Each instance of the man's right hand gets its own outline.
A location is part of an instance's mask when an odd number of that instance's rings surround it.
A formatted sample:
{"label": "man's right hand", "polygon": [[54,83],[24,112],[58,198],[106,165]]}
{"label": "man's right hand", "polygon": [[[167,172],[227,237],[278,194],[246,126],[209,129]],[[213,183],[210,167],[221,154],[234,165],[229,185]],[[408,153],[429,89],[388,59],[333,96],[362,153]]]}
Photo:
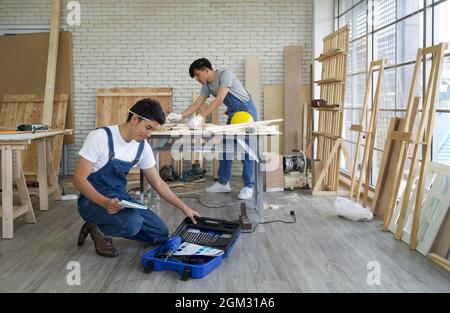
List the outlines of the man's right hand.
{"label": "man's right hand", "polygon": [[171,123],[177,123],[181,121],[183,117],[182,114],[176,113],[171,113],[167,116],[166,121],[166,122]]}
{"label": "man's right hand", "polygon": [[117,213],[125,207],[119,203],[121,202],[116,198],[113,199],[108,199],[108,201],[105,207],[108,213],[112,215]]}

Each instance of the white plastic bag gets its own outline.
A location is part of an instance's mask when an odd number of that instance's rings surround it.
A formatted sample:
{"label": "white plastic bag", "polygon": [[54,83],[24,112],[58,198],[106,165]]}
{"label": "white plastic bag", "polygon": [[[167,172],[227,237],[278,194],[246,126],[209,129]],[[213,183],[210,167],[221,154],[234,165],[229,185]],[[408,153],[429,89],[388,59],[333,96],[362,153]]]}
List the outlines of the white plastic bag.
{"label": "white plastic bag", "polygon": [[335,211],[338,216],[354,221],[369,221],[373,219],[373,214],[370,209],[365,208],[358,204],[345,198],[338,197],[335,202]]}

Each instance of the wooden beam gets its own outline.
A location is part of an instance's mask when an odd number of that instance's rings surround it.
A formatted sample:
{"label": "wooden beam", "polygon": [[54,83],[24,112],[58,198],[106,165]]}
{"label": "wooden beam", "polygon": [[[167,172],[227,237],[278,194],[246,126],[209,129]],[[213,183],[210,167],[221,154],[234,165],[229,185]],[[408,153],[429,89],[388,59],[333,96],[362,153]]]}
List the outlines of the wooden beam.
{"label": "wooden beam", "polygon": [[13,157],[11,146],[5,146],[7,145],[1,147],[2,180],[2,233],[3,238],[9,239],[13,239],[13,190],[12,186],[13,178],[13,169],[12,164],[13,160],[12,155]]}
{"label": "wooden beam", "polygon": [[38,156],[39,154],[38,161],[38,168],[37,177],[39,185],[39,196],[40,210],[45,211],[49,209],[48,198],[48,191],[47,168],[47,159],[46,161],[47,154],[45,141],[39,141],[37,144]]}
{"label": "wooden beam", "polygon": [[428,253],[428,258],[445,270],[449,273],[450,273],[450,261],[443,258],[436,254],[432,253],[430,253],[429,255]]}
{"label": "wooden beam", "polygon": [[60,0],[53,0],[52,5],[51,29],[50,33],[49,42],[49,47],[47,67],[47,71],[45,89],[44,107],[43,111],[42,122],[45,125],[52,126],[53,106],[53,102],[55,91],[55,82],[56,74],[57,58],[59,39],[60,16],[61,8],[61,4]]}
{"label": "wooden beam", "polygon": [[284,49],[285,72],[284,95],[284,130],[285,134],[284,139],[284,150],[286,154],[290,154],[295,149],[300,149],[303,145],[302,143],[303,137],[301,124],[303,111],[303,104],[301,103],[302,95],[302,72],[303,56],[302,47],[298,46],[289,46]]}
{"label": "wooden beam", "polygon": [[260,104],[260,62],[258,56],[251,56],[247,57],[245,67],[245,82],[246,88],[250,94],[256,107],[259,108]]}

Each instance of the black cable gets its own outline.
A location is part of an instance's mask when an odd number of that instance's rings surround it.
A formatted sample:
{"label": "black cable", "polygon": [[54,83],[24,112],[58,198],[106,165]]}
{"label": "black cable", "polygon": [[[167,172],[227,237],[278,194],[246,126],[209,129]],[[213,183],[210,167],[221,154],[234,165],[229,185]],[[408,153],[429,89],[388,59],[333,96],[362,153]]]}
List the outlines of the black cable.
{"label": "black cable", "polygon": [[251,233],[255,232],[256,229],[259,224],[268,224],[280,222],[281,223],[288,224],[292,224],[296,223],[296,218],[295,213],[294,211],[290,211],[290,215],[293,217],[293,221],[274,220],[270,221],[260,222],[256,223],[254,228],[250,231],[242,231],[242,233],[248,234],[246,233]]}

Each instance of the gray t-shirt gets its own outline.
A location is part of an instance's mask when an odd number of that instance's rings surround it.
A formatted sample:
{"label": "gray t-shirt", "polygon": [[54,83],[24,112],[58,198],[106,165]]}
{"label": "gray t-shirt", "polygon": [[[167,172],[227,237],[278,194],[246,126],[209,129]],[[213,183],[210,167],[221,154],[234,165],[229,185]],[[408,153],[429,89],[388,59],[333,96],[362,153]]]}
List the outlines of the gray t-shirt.
{"label": "gray t-shirt", "polygon": [[213,82],[203,85],[201,91],[201,95],[208,97],[212,94],[215,98],[220,87],[227,87],[230,89],[229,92],[240,100],[244,102],[250,100],[250,96],[239,80],[236,77],[232,71],[226,70],[218,70],[215,80]]}

